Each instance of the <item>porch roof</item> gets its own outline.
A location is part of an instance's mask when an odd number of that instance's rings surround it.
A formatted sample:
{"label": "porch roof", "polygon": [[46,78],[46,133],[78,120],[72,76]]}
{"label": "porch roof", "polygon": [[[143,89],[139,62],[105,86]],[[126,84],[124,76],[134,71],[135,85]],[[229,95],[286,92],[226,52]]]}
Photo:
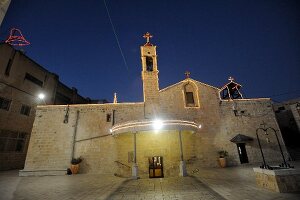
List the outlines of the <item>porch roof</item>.
{"label": "porch roof", "polygon": [[253,140],[253,138],[242,134],[238,134],[230,140],[231,142],[236,143],[245,143]]}
{"label": "porch roof", "polygon": [[[160,121],[154,120],[147,120],[129,121],[122,123],[117,124],[112,127],[110,131],[111,131],[112,135],[116,135],[118,134],[130,132],[149,131],[154,130],[152,131],[165,130],[185,130],[194,131],[194,132],[198,130],[200,125],[192,121],[182,120],[177,120],[169,119],[167,120],[158,120]],[[159,128],[155,127],[155,123],[156,125],[158,122],[161,127]]]}

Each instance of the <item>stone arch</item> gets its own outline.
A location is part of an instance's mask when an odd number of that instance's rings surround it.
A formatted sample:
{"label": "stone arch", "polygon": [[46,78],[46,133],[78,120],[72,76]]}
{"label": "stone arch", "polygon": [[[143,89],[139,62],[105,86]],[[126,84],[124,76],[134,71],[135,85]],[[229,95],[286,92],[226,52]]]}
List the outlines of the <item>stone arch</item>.
{"label": "stone arch", "polygon": [[198,88],[196,84],[192,81],[188,80],[183,86],[184,105],[186,107],[200,107],[199,101]]}

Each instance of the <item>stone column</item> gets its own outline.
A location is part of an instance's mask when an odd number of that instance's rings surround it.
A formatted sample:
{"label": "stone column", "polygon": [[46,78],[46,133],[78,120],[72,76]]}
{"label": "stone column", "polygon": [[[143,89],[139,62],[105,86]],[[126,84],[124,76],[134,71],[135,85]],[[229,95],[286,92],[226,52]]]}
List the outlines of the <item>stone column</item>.
{"label": "stone column", "polygon": [[183,153],[182,142],[181,129],[179,132],[180,151],[180,162],[179,169],[180,171],[179,176],[187,176],[186,165],[186,164],[183,158]]}
{"label": "stone column", "polygon": [[138,168],[136,160],[136,132],[133,133],[134,139],[134,150],[133,154],[134,158],[134,162],[132,166],[132,177],[133,179],[137,179],[139,178],[138,175]]}

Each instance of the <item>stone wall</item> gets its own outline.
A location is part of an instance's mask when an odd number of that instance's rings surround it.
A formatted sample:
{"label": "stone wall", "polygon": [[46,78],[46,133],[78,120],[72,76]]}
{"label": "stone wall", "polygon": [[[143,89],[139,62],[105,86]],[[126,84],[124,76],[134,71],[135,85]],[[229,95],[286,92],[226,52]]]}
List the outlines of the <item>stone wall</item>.
{"label": "stone wall", "polygon": [[295,192],[299,192],[300,190],[300,172],[299,170],[291,169],[278,169],[272,170],[257,168],[253,168],[253,169],[255,173],[256,183],[259,187],[270,190],[276,192],[284,193]]}
{"label": "stone wall", "polygon": [[[74,157],[82,156],[84,160],[81,165],[81,173],[99,173],[114,174],[126,177],[130,176],[132,162],[128,159],[133,150],[133,133],[122,133],[116,136],[111,136],[109,130],[114,125],[130,121],[146,119],[144,103],[116,103],[118,104],[91,105],[70,105],[68,124],[63,123],[67,110],[67,106],[42,106],[38,107],[28,154],[24,171],[41,170],[64,170],[69,167],[69,163],[72,155],[74,133],[75,135]],[[228,160],[230,165],[240,165],[236,144],[229,141],[237,134],[243,134],[255,139],[246,145],[249,161],[251,163],[261,162],[261,157],[256,138],[256,130],[263,121],[269,126],[278,129],[271,103],[269,99],[263,99],[224,101],[220,101],[218,89],[190,79],[186,80],[160,91],[160,107],[156,117],[163,119],[175,119],[193,121],[203,126],[195,132],[183,131],[182,135],[184,160],[186,160],[188,172],[192,173],[200,167],[218,167],[218,150],[227,150],[229,154]],[[148,157],[157,156],[163,156],[165,177],[178,175],[180,156],[178,130],[166,130],[162,131],[146,131],[137,133],[137,163],[139,167],[141,177],[148,177]],[[262,135],[262,142],[266,158],[270,162],[280,162],[281,159],[275,137],[271,132],[269,135],[270,143],[266,143]],[[183,86],[187,81],[193,81],[197,87],[197,97],[199,101],[199,105],[195,107],[186,107],[184,101]],[[283,142],[278,130],[279,139],[284,147]],[[77,111],[78,119],[76,124]]]}
{"label": "stone wall", "polygon": [[[242,134],[253,138],[253,141],[247,143],[246,146],[249,162],[250,163],[262,162],[262,158],[256,137],[256,129],[260,127],[263,122],[266,123],[266,127],[271,127],[276,130],[286,158],[288,158],[288,154],[285,147],[275,116],[270,99],[253,99],[247,100],[224,101],[220,102],[220,112],[222,116],[220,133],[215,145],[225,149],[229,152],[229,160],[231,165],[235,165],[240,163],[236,145],[228,141],[238,134]],[[261,130],[258,133],[267,163],[275,163],[280,164],[282,161],[282,157],[280,153],[279,148],[275,134],[270,130],[268,130],[268,136],[265,135]],[[267,136],[270,142],[269,144],[267,141]],[[234,112],[236,109],[236,115]]]}
{"label": "stone wall", "polygon": [[3,20],[6,14],[8,8],[10,4],[11,0],[1,0],[0,5],[0,27],[1,25]]}
{"label": "stone wall", "polygon": [[[113,119],[114,118],[115,123],[122,122],[129,120],[134,120],[143,117],[143,103],[131,104],[118,104],[70,105],[68,113],[68,123],[64,123],[68,107],[66,106],[39,106],[37,110],[36,117],[34,123],[29,147],[25,165],[24,171],[44,170],[49,171],[54,171],[65,170],[69,167],[72,154],[74,137],[75,138],[74,157],[82,156],[84,159],[82,166],[81,172],[112,173],[111,166],[116,159],[115,147],[116,149],[115,141],[110,134],[109,129],[112,127]],[[110,121],[107,121],[107,114],[111,115]],[[114,109],[115,116],[111,116]]]}
{"label": "stone wall", "polygon": [[[138,132],[136,136],[137,154],[137,161],[139,169],[139,177],[149,177],[149,163],[148,158],[151,158],[155,156],[159,156],[163,157],[164,177],[178,176],[179,172],[180,152],[179,135],[178,131],[147,131],[143,132]],[[133,151],[133,134],[128,133],[126,134],[122,134],[116,137],[117,157],[118,161],[130,167],[133,164],[130,160],[129,154]],[[184,158],[186,159],[191,158],[195,156],[195,135],[190,132],[182,131],[183,150]],[[130,176],[131,172],[129,170],[129,174],[124,174],[124,176]]]}

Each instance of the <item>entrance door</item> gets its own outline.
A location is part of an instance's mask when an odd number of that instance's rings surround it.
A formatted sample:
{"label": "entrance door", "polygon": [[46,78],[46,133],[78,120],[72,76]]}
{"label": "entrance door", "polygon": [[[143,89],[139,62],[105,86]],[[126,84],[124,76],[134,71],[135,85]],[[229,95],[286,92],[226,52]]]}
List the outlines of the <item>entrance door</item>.
{"label": "entrance door", "polygon": [[237,146],[238,151],[241,164],[245,163],[249,163],[246,150],[245,145],[245,143],[238,143]]}
{"label": "entrance door", "polygon": [[153,156],[155,157],[150,157],[148,158],[149,162],[149,178],[160,178],[164,177],[163,172],[163,157],[159,156]]}

